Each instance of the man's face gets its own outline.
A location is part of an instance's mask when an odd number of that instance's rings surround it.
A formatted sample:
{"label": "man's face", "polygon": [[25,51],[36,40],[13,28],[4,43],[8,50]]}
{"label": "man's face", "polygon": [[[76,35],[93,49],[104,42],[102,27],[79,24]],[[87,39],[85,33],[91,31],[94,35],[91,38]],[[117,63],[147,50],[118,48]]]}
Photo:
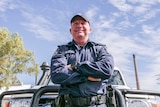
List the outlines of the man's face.
{"label": "man's face", "polygon": [[88,39],[89,33],[91,33],[91,29],[89,23],[84,20],[80,17],[78,17],[71,23],[71,27],[70,32],[72,36],[74,41],[78,44],[79,43],[85,42],[85,44]]}

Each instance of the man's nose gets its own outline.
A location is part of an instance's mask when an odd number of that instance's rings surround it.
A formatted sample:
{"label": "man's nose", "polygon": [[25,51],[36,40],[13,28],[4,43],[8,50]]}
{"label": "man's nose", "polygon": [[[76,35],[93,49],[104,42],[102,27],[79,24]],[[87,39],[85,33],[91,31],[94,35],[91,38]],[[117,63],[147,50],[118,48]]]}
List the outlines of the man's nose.
{"label": "man's nose", "polygon": [[84,26],[80,23],[76,26],[80,27]]}

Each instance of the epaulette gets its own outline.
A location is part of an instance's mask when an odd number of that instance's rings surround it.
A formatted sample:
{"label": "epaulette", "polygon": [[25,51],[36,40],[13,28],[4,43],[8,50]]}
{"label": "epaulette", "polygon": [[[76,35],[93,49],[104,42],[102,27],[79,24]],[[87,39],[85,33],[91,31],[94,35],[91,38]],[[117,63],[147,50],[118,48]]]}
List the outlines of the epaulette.
{"label": "epaulette", "polygon": [[91,41],[90,42],[90,43],[96,46],[107,46],[104,44]]}

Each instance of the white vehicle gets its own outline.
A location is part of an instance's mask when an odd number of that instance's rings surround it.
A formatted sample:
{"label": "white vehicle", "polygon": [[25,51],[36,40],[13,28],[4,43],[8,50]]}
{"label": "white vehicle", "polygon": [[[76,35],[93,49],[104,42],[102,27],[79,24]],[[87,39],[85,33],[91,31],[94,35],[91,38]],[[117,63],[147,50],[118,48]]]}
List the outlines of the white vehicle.
{"label": "white vehicle", "polygon": [[[0,96],[0,107],[55,107],[55,99],[58,95],[58,93],[59,85],[53,84],[50,81],[50,69],[49,65],[46,64],[48,63],[43,63],[41,67],[42,71],[43,69],[43,74],[38,83],[37,86],[30,88],[18,90],[7,91],[3,92]],[[108,107],[160,107],[160,92],[149,91],[139,90],[134,90],[129,88],[126,83],[123,75],[121,71],[116,67],[115,67],[113,75],[108,81],[108,85],[109,84],[107,88],[108,92],[106,96],[107,96],[107,101]]]}
{"label": "white vehicle", "polygon": [[16,86],[10,86],[8,89],[2,88],[1,87],[0,94],[5,91],[11,91],[18,90],[29,89],[33,86],[29,85],[20,85]]}

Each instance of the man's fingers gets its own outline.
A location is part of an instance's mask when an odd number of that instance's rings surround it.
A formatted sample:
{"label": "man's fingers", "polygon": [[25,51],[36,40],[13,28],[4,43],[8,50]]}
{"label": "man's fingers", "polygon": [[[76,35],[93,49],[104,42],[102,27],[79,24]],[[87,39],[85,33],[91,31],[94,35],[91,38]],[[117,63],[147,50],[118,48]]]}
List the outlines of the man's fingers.
{"label": "man's fingers", "polygon": [[93,81],[101,81],[101,78],[95,78],[90,76],[89,75],[88,80]]}

